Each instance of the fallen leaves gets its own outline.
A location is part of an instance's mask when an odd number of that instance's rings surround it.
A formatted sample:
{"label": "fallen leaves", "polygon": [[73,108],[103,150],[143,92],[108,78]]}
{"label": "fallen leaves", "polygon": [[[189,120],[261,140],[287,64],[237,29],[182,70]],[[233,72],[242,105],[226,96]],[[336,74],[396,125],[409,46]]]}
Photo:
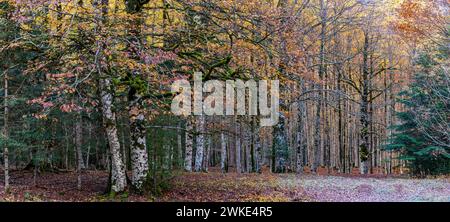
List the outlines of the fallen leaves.
{"label": "fallen leaves", "polygon": [[392,177],[344,176],[317,175],[273,174],[266,172],[259,174],[241,173],[243,174],[232,173],[222,174],[219,169],[211,168],[209,173],[182,173],[171,180],[168,190],[164,191],[161,196],[141,196],[129,193],[125,193],[115,197],[111,197],[104,194],[108,173],[101,171],[87,171],[83,173],[82,190],[76,190],[76,173],[72,172],[60,173],[44,173],[38,176],[37,186],[33,186],[33,176],[31,172],[12,171],[12,187],[9,193],[5,194],[2,186],[3,182],[0,175],[0,201],[115,201],[138,201],[177,202],[181,201],[192,202],[220,202],[225,201],[248,202],[348,202],[433,201],[450,201],[450,178],[422,179],[409,179]]}

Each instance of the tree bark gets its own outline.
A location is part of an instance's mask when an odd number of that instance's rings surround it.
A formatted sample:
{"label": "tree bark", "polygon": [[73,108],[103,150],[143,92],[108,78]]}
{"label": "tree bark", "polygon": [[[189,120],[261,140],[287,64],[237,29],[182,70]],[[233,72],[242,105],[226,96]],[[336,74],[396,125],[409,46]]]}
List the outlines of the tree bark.
{"label": "tree bark", "polygon": [[[316,105],[315,124],[314,141],[314,158],[312,166],[312,171],[317,174],[317,169],[320,165],[321,147],[321,122],[322,100],[323,100],[322,96],[323,92],[322,93],[323,88],[321,82],[316,84],[317,93],[318,97]],[[319,68],[318,74],[320,82],[322,80],[325,70],[325,52],[326,30],[327,12],[324,0],[320,0],[320,18],[321,28],[320,37]]]}
{"label": "tree bark", "polygon": [[[280,173],[286,172],[288,149],[289,149],[287,140],[286,129],[286,117],[283,111],[288,109],[286,98],[283,97],[284,92],[287,90],[286,83],[282,83],[280,89],[280,93],[279,104],[280,108],[279,113],[279,119],[278,123],[274,127],[273,131],[274,135],[273,137],[272,152],[273,157],[272,158],[273,161],[272,166],[272,171]],[[285,77],[290,76],[286,69],[290,62],[288,51],[288,43],[286,38],[284,35],[280,35],[280,44],[279,48],[281,57],[278,67],[279,72]],[[286,17],[290,16],[289,5],[288,7],[289,2],[286,0],[282,0],[278,2],[278,7],[282,10],[285,17],[280,21],[283,26],[288,26],[288,21]]]}
{"label": "tree bark", "polygon": [[273,146],[275,157],[275,171],[273,172],[280,173],[285,173],[286,171],[286,158],[288,146],[287,141],[285,130],[285,118],[284,113],[280,112],[278,124],[274,127]]}
{"label": "tree bark", "polygon": [[75,141],[76,149],[77,169],[77,187],[80,191],[81,189],[81,183],[82,183],[81,179],[82,169],[84,169],[84,166],[82,152],[82,122],[81,113],[79,112],[75,115],[77,115],[77,120],[75,126]]}
{"label": "tree bark", "polygon": [[[131,182],[134,188],[138,193],[143,192],[143,188],[147,182],[149,168],[147,144],[146,139],[146,121],[144,109],[144,100],[142,97],[143,92],[139,87],[131,84],[128,93],[129,111],[131,143],[130,151],[131,153],[131,167],[132,171]],[[140,39],[142,39],[141,30],[144,20],[141,16],[136,16],[131,19],[130,27],[128,31],[130,36],[129,42],[127,49],[130,54],[137,61],[141,60],[140,56],[135,52],[139,52],[141,43]],[[131,15],[134,14],[141,14],[143,5],[149,2],[139,1],[125,1],[126,5],[127,13]],[[144,78],[140,72],[132,70],[134,71],[128,75],[128,78],[135,80],[143,81]]]}
{"label": "tree bark", "polygon": [[62,125],[64,126],[66,144],[65,147],[65,164],[66,170],[68,170],[70,166],[69,165],[69,149],[70,141],[68,133],[69,128],[66,124]]}
{"label": "tree bark", "polygon": [[237,121],[237,117],[236,115],[235,130],[235,148],[236,146],[235,155],[235,160],[236,164],[235,165],[237,174],[242,172],[241,165],[241,132],[239,124]]}
{"label": "tree bark", "polygon": [[9,112],[8,91],[8,71],[7,69],[4,73],[4,127],[3,131],[4,147],[3,153],[4,161],[4,185],[5,193],[9,192],[10,186],[9,182],[10,178],[9,173],[9,151],[8,147],[9,133]]}
{"label": "tree bark", "polygon": [[183,158],[182,151],[182,140],[181,127],[181,121],[178,126],[179,129],[177,131],[177,159],[175,163],[178,170],[179,169],[182,167],[181,164],[180,164]]}
{"label": "tree bark", "polygon": [[192,161],[193,141],[193,121],[192,117],[187,117],[185,131],[185,151],[184,166],[184,170],[188,172],[192,172]]}
{"label": "tree bark", "polygon": [[221,169],[223,173],[226,173],[226,157],[227,153],[226,144],[226,140],[224,132],[221,132],[221,160],[220,158],[221,164]]}
{"label": "tree bark", "polygon": [[89,169],[90,155],[91,150],[92,136],[92,124],[90,120],[89,119],[88,126],[88,132],[89,136],[87,152],[86,157],[85,168],[88,169]]}
{"label": "tree bark", "polygon": [[[297,153],[296,162],[296,172],[299,174],[303,173],[304,168],[303,170],[304,165],[303,162],[304,158],[304,154],[307,147],[306,139],[307,139],[305,131],[306,119],[306,109],[305,102],[303,101],[298,101],[298,118],[297,141],[296,145],[297,143],[296,155]],[[300,80],[300,88],[301,92],[305,92],[304,80]]]}
{"label": "tree bark", "polygon": [[127,186],[126,181],[126,175],[125,168],[121,154],[120,149],[120,145],[117,130],[116,118],[116,114],[113,110],[113,96],[111,82],[110,78],[105,78],[100,80],[101,95],[102,107],[102,113],[104,121],[107,139],[108,139],[110,153],[111,155],[111,185],[110,189],[114,192],[123,192]]}
{"label": "tree bark", "polygon": [[368,118],[369,118],[368,112],[369,100],[369,76],[368,63],[369,37],[367,32],[365,32],[364,35],[363,63],[362,78],[361,96],[360,107],[360,122],[361,126],[360,131],[359,146],[360,168],[360,174],[368,174],[368,164],[369,152],[368,148],[369,142],[369,122]]}
{"label": "tree bark", "polygon": [[203,162],[205,141],[204,139],[205,127],[205,115],[203,114],[196,117],[196,129],[197,133],[196,142],[196,152],[194,170],[195,172],[199,172],[202,170],[202,166]]}
{"label": "tree bark", "polygon": [[132,172],[131,181],[133,186],[138,192],[142,192],[147,179],[149,167],[148,158],[148,154],[146,140],[146,134],[145,117],[143,113],[143,106],[142,108],[137,101],[130,109],[130,123],[131,145],[131,162]]}

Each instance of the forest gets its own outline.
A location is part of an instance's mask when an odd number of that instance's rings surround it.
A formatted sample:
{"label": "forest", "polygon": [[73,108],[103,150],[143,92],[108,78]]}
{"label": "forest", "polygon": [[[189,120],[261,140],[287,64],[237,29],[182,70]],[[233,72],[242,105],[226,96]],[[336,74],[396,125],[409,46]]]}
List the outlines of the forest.
{"label": "forest", "polygon": [[[449,66],[450,40],[449,1],[445,0],[0,0],[0,155],[0,201],[312,201],[450,201],[450,81]],[[203,81],[278,81],[279,95],[269,100],[270,105],[278,104],[276,123],[272,126],[263,125],[263,115],[252,115],[250,106],[243,106],[249,113],[232,109],[225,115],[205,115],[206,110],[187,115],[172,112],[174,98],[179,94],[173,82],[194,83],[198,71]],[[216,87],[228,104],[252,98],[252,90],[226,92]],[[214,92],[205,85],[199,97],[191,98],[202,100]]]}

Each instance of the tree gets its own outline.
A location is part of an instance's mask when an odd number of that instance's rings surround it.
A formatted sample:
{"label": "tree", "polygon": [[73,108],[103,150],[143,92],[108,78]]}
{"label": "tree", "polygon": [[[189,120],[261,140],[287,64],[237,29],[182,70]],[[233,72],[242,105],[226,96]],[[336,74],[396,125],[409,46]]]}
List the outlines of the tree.
{"label": "tree", "polygon": [[9,182],[9,152],[8,148],[9,132],[9,126],[8,128],[9,120],[9,116],[8,118],[9,113],[8,94],[8,69],[6,69],[3,74],[4,76],[4,127],[3,131],[4,143],[4,148],[3,152],[4,160],[4,174],[5,179],[4,183],[5,187],[5,192],[8,192],[10,187]]}
{"label": "tree", "polygon": [[400,93],[402,97],[399,101],[405,106],[406,111],[396,113],[402,124],[394,126],[396,131],[390,140],[390,144],[387,145],[387,149],[393,151],[399,151],[402,155],[399,157],[407,162],[412,174],[424,176],[438,174],[448,174],[450,171],[450,126],[448,120],[450,117],[450,104],[449,102],[450,94],[448,66],[449,50],[445,47],[440,47],[429,53],[424,53],[420,55],[416,63],[419,65],[419,69],[410,85],[410,88]]}
{"label": "tree", "polygon": [[[113,108],[113,96],[114,94],[111,77],[103,65],[101,61],[105,62],[105,58],[103,54],[104,47],[104,43],[97,41],[96,44],[98,46],[97,50],[98,54],[96,54],[96,61],[95,65],[100,79],[99,82],[103,119],[109,146],[111,157],[111,167],[110,188],[112,192],[119,193],[124,191],[127,185],[125,168],[120,150],[120,145],[117,131],[116,114]],[[101,9],[96,16],[99,27],[101,31],[101,26],[107,18],[106,17],[108,13],[108,0],[101,0],[101,2],[96,2],[97,10]]]}
{"label": "tree", "polygon": [[78,176],[77,181],[77,187],[80,191],[81,190],[82,180],[82,171],[85,167],[83,162],[82,147],[82,122],[83,124],[82,119],[80,113],[77,113],[75,120],[76,120],[75,127],[75,140],[76,152],[77,172]]}
{"label": "tree", "polygon": [[[146,126],[146,119],[143,95],[145,94],[146,87],[143,75],[139,70],[132,70],[127,75],[129,89],[128,93],[129,107],[129,113],[131,137],[131,156],[132,174],[131,181],[135,190],[139,192],[143,192],[143,186],[145,186],[147,182],[149,170],[148,156],[147,143],[146,139],[147,135]],[[142,7],[150,1],[148,0],[134,0],[125,2],[128,14],[132,17],[130,25],[128,51],[133,56],[130,58],[137,60],[137,62],[142,62],[139,54],[141,50],[141,35],[140,31],[144,17],[142,15]]]}
{"label": "tree", "polygon": [[190,172],[192,171],[192,162],[193,142],[193,125],[192,120],[189,116],[186,121],[185,132],[185,152],[184,167],[185,171]]}
{"label": "tree", "polygon": [[199,172],[204,169],[203,168],[204,155],[205,141],[205,116],[206,115],[202,114],[196,117],[196,152],[194,164],[194,172]]}

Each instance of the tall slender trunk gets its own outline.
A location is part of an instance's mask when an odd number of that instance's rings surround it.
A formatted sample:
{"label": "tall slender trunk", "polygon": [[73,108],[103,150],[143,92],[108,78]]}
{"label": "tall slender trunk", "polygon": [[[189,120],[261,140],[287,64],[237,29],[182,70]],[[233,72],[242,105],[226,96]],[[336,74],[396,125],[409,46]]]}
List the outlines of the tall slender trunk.
{"label": "tall slender trunk", "polygon": [[37,153],[34,150],[33,154],[34,162],[33,177],[33,186],[37,186],[37,178],[38,174],[39,162],[37,159],[35,154]]}
{"label": "tall slender trunk", "polygon": [[185,132],[185,151],[184,166],[184,170],[188,172],[192,172],[192,161],[193,141],[193,121],[192,117],[187,117],[186,121]]}
{"label": "tall slender trunk", "polygon": [[343,108],[341,100],[341,83],[340,79],[342,78],[341,75],[341,71],[338,71],[339,75],[338,80],[337,86],[338,84],[338,136],[339,156],[339,166],[340,164],[339,170],[341,173],[345,173],[346,167],[345,168],[346,163],[345,156],[346,150],[345,152],[345,147],[343,139],[343,124],[342,117],[343,119],[342,110]]}
{"label": "tall slender trunk", "polygon": [[240,125],[237,120],[238,120],[236,115],[235,130],[235,146],[236,148],[235,153],[236,171],[237,173],[241,173],[242,172],[241,165],[241,134]]}
{"label": "tall slender trunk", "polygon": [[[103,65],[101,61],[105,58],[100,54],[99,58],[96,62],[96,67],[100,78],[99,81],[100,94],[102,107],[102,115],[105,129],[106,137],[108,141],[110,158],[110,164],[106,164],[110,169],[109,191],[119,193],[124,191],[127,187],[125,166],[124,165],[120,148],[120,144],[117,130],[116,113],[113,108],[114,94],[112,83],[112,78],[105,73]],[[100,10],[95,19],[101,24],[98,26],[99,30],[106,21],[107,23],[107,17],[109,4],[109,0],[94,0],[95,6]],[[97,40],[98,52],[103,52],[104,47],[103,43]]]}
{"label": "tall slender trunk", "polygon": [[91,150],[92,136],[92,124],[90,120],[88,123],[88,131],[89,139],[87,145],[88,146],[87,149],[86,159],[85,166],[86,169],[89,169],[90,154]]}
{"label": "tall slender trunk", "polygon": [[[278,123],[274,126],[273,133],[274,133],[273,140],[272,148],[273,162],[272,170],[275,172],[285,172],[287,167],[287,160],[288,150],[289,150],[286,132],[286,117],[283,111],[288,109],[286,98],[280,96],[279,101],[280,110],[279,111],[279,119]],[[289,64],[290,60],[288,54],[288,41],[284,35],[280,35],[280,49],[281,59],[278,65],[278,69],[281,74],[285,77],[290,76],[286,69]],[[283,12],[285,16],[281,21],[281,25],[288,25],[288,20],[285,18],[290,16],[289,3],[287,0],[282,0],[278,2],[278,6]],[[287,91],[286,83],[282,83],[280,89],[280,95],[282,95]]]}
{"label": "tall slender trunk", "polygon": [[131,145],[131,161],[132,173],[131,180],[132,184],[137,191],[141,192],[147,180],[148,173],[149,167],[148,158],[148,154],[146,140],[146,134],[145,117],[142,111],[143,107],[139,106],[137,101],[135,105],[130,108],[130,123]]}
{"label": "tall slender trunk", "polygon": [[81,182],[82,184],[81,178],[82,174],[82,170],[84,167],[82,152],[82,122],[81,113],[79,112],[75,115],[77,115],[75,127],[75,134],[76,132],[75,139],[76,149],[77,169],[77,187],[80,191],[81,187]]}
{"label": "tall slender trunk", "polygon": [[221,169],[224,174],[226,171],[226,157],[227,153],[226,144],[226,140],[224,132],[221,132],[221,160],[220,158],[221,165]]}
{"label": "tall slender trunk", "polygon": [[96,134],[95,139],[96,137],[95,150],[95,169],[97,169],[100,165],[99,166],[100,160],[99,153],[100,135],[98,134]]}
{"label": "tall slender trunk", "polygon": [[360,122],[361,126],[359,134],[359,144],[360,174],[368,174],[369,146],[369,118],[368,112],[369,100],[369,76],[368,63],[369,37],[367,32],[365,32],[364,35],[363,63],[362,78],[361,94],[360,109]]}
{"label": "tall slender trunk", "polygon": [[[146,122],[143,104],[144,100],[138,88],[131,85],[128,93],[129,103],[130,135],[131,133],[131,165],[132,171],[131,182],[136,191],[141,192],[143,191],[143,187],[147,181],[148,172],[149,170],[148,153],[147,149],[146,136],[147,133],[145,124]],[[141,58],[136,52],[140,51],[139,46],[141,44],[141,28],[144,22],[142,11],[142,6],[146,3],[139,1],[126,1],[128,13],[137,15],[132,20],[130,25],[129,32],[131,38],[128,46],[128,52],[132,55],[135,60],[139,61]],[[143,77],[138,72],[134,72],[127,77],[136,80],[143,81]]]}
{"label": "tall slender trunk", "polygon": [[69,165],[69,153],[70,155],[69,151],[70,141],[68,133],[69,127],[68,128],[66,124],[62,125],[64,126],[66,144],[65,149],[65,164],[66,170],[68,170],[70,166]]}
{"label": "tall slender trunk", "polygon": [[9,152],[8,148],[9,132],[9,112],[8,91],[8,71],[7,69],[4,73],[4,127],[3,131],[4,147],[3,155],[4,159],[4,186],[5,192],[8,192],[10,188],[9,179],[10,181],[9,170]]}
{"label": "tall slender trunk", "polygon": [[203,162],[205,141],[204,137],[205,129],[205,115],[203,114],[196,117],[196,129],[197,133],[196,142],[196,154],[195,158],[194,171],[197,172],[201,171]]}
{"label": "tall slender trunk", "polygon": [[[125,169],[128,170],[128,161],[127,148],[125,134],[126,124],[122,123],[124,124],[124,127],[121,127],[120,134],[121,132],[121,148],[123,157],[123,161],[125,166]],[[126,118],[128,118],[128,116],[121,119],[124,121],[125,121]]]}
{"label": "tall slender trunk", "polygon": [[[314,142],[314,158],[312,166],[312,170],[315,174],[320,164],[321,148],[321,123],[322,101],[322,93],[323,95],[322,88],[322,83],[320,82],[316,84],[316,88],[318,97],[316,105],[315,123]],[[318,75],[320,80],[322,80],[325,70],[325,52],[326,30],[327,12],[324,0],[320,0],[320,10],[321,30],[320,37],[319,68]]]}
{"label": "tall slender trunk", "polygon": [[261,142],[260,133],[261,128],[258,124],[258,122],[259,122],[257,117],[253,117],[253,126],[254,130],[253,134],[253,138],[255,153],[255,172],[260,173],[262,172],[263,159],[262,146]]}
{"label": "tall slender trunk", "polygon": [[[387,88],[388,83],[385,88],[389,90],[385,93],[389,95],[387,95],[388,104],[387,108],[388,122],[387,126],[391,126],[391,125],[395,124],[395,103],[396,103],[394,91],[392,88]],[[393,156],[392,155],[392,151],[389,151],[389,153],[388,157],[389,161],[386,161],[387,165],[387,173],[390,174],[392,173],[392,160]],[[389,67],[392,67],[393,63],[393,54],[391,46],[389,48],[388,60]],[[392,70],[389,70],[388,74],[389,78],[387,79],[390,85],[394,83],[394,74]],[[388,136],[387,134],[388,139],[390,139],[393,133],[393,132],[392,128],[388,128]]]}
{"label": "tall slender trunk", "polygon": [[243,172],[248,172],[248,145],[246,131],[244,127],[244,133],[242,140],[242,144],[243,166]]}
{"label": "tall slender trunk", "polygon": [[275,164],[274,168],[276,173],[282,173],[286,172],[286,163],[287,159],[286,159],[288,148],[287,140],[285,130],[285,118],[284,114],[280,112],[278,124],[274,127],[273,146],[275,158]]}
{"label": "tall slender trunk", "polygon": [[[341,65],[336,66],[336,71],[338,75],[337,78],[337,90],[338,96],[337,94],[338,106],[338,114],[337,112],[338,118],[338,136],[337,134],[338,139],[339,165],[339,172],[344,173],[345,173],[345,147],[343,143],[343,124],[342,117],[343,119],[342,111],[343,107],[341,99],[342,98],[341,94],[344,94],[341,85],[342,74],[343,70]],[[335,51],[339,48],[335,47],[337,48]],[[335,43],[338,44],[340,43]]]}
{"label": "tall slender trunk", "polygon": [[[300,173],[304,173],[303,172],[304,163],[303,165],[305,151],[307,147],[307,139],[305,130],[306,120],[306,109],[305,102],[303,101],[297,101],[298,103],[298,121],[297,140],[297,144],[296,155],[297,153],[296,162],[296,172],[300,174]],[[300,85],[300,91],[304,93],[305,89],[304,80],[301,80]]]}
{"label": "tall slender trunk", "polygon": [[180,169],[182,167],[180,163],[183,158],[182,151],[182,140],[181,127],[181,121],[178,126],[177,135],[177,158],[175,163],[173,164],[176,164],[177,169]]}
{"label": "tall slender trunk", "polygon": [[210,158],[212,151],[211,153],[212,143],[212,138],[209,134],[209,136],[207,136],[206,146],[205,147],[203,161],[203,170],[204,172],[208,172],[208,168],[210,163]]}

